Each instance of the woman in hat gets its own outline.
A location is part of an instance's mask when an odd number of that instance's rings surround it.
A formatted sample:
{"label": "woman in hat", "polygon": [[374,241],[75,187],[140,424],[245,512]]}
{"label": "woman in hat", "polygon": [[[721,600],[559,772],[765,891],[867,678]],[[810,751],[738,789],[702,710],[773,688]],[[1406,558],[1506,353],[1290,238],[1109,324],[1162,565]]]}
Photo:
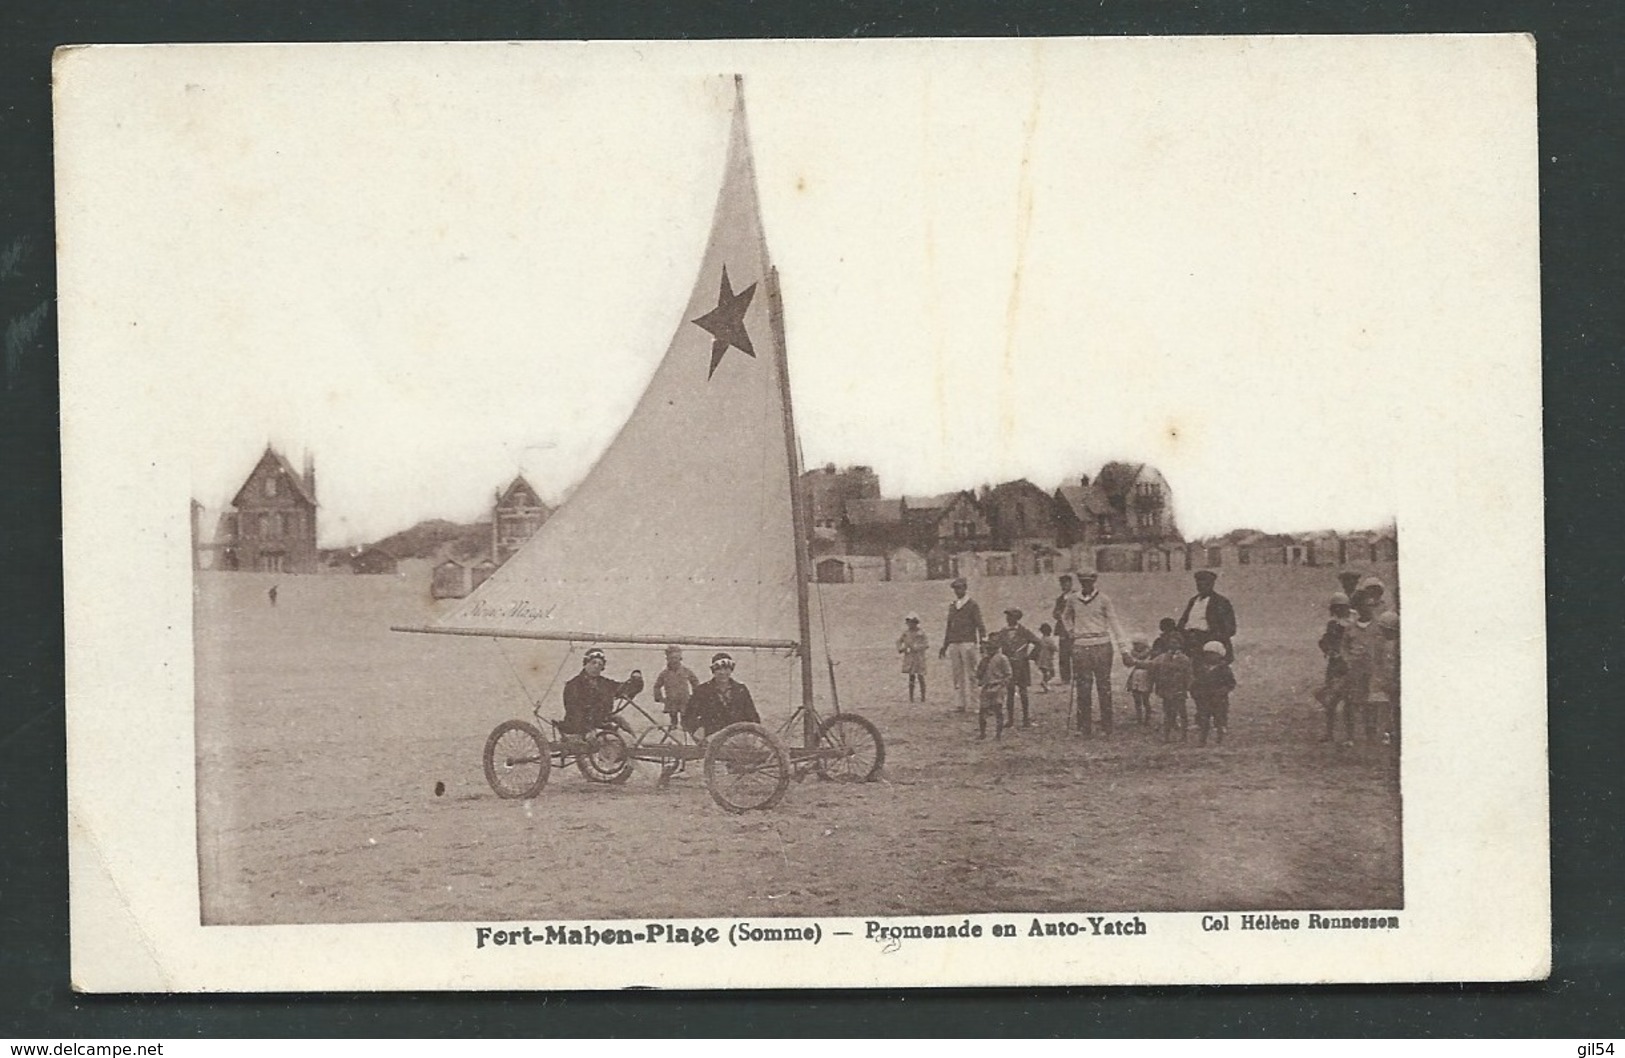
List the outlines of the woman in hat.
{"label": "woman in hat", "polygon": [[736,663],[727,652],[717,652],[711,662],[712,679],[700,684],[694,693],[682,718],[683,728],[690,733],[707,737],[733,724],[743,722],[760,723],[760,718],[748,688],[732,678]]}

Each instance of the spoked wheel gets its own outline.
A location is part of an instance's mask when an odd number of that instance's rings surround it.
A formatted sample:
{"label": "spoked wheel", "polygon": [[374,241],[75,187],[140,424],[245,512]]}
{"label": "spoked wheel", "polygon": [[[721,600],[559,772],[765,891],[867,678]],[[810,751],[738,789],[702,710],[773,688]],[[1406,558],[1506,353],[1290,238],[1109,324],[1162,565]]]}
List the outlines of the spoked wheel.
{"label": "spoked wheel", "polygon": [[708,740],[704,761],[706,782],[713,799],[726,810],[736,813],[769,808],[780,800],[788,787],[790,776],[789,759],[782,745],[766,728],[754,723],[737,723],[727,727]]}
{"label": "spoked wheel", "polygon": [[551,748],[545,736],[533,724],[520,720],[510,720],[498,726],[487,739],[484,750],[484,771],[489,784],[499,797],[507,799],[530,799],[538,795],[547,782],[551,768]]}
{"label": "spoked wheel", "polygon": [[[877,776],[885,760],[883,739],[876,725],[858,714],[843,713],[829,718],[819,727],[815,767],[821,778],[843,782],[870,782]],[[832,755],[830,751],[839,751],[839,756]]]}
{"label": "spoked wheel", "polygon": [[634,761],[625,742],[617,732],[606,730],[596,730],[584,737],[590,751],[577,756],[578,768],[587,781],[610,784],[623,784],[632,776]]}

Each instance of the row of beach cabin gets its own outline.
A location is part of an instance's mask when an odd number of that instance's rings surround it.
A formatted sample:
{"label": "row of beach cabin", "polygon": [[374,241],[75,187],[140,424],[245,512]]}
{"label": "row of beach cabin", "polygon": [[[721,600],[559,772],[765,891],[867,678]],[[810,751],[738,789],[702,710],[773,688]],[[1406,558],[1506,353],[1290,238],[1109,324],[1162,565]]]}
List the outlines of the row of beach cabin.
{"label": "row of beach cabin", "polygon": [[822,583],[937,580],[955,577],[995,577],[1089,571],[1108,573],[1164,572],[1245,566],[1333,566],[1397,562],[1397,537],[1392,534],[1298,537],[1261,535],[1237,541],[1223,539],[1187,544],[1171,543],[1115,544],[1061,548],[1037,546],[1007,551],[951,552],[936,550],[923,554],[905,546],[881,555],[828,554],[813,558],[811,578]]}

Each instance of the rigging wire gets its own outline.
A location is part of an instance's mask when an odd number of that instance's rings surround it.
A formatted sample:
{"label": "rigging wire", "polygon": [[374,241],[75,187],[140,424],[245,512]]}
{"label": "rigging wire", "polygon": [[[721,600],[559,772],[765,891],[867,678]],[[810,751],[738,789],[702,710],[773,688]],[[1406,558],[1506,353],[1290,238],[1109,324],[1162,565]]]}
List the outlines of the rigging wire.
{"label": "rigging wire", "polygon": [[513,659],[505,647],[501,638],[493,637],[492,642],[496,645],[498,653],[504,659],[527,701],[531,704],[533,715],[540,717],[542,705],[549,697],[567,663],[574,654],[576,646],[574,642],[568,643],[567,650],[555,668],[546,688],[540,696],[532,697],[530,690]]}

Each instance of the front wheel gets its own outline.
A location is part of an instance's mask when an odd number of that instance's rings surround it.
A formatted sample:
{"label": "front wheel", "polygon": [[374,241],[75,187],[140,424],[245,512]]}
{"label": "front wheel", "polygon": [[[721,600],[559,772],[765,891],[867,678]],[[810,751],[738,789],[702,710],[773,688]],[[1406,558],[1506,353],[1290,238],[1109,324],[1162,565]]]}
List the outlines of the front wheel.
{"label": "front wheel", "polygon": [[885,759],[884,743],[878,728],[869,720],[856,714],[845,713],[826,719],[819,729],[815,767],[821,778],[843,782],[870,782],[878,775]]}
{"label": "front wheel", "polygon": [[616,732],[608,730],[597,730],[588,734],[585,739],[589,751],[577,757],[578,770],[590,782],[620,785],[628,781],[632,774],[634,763],[624,739]]}
{"label": "front wheel", "polygon": [[704,762],[706,782],[713,799],[726,810],[736,813],[770,808],[782,798],[789,784],[790,769],[788,756],[776,737],[761,725],[747,722],[729,725],[707,741]]}
{"label": "front wheel", "polygon": [[531,799],[538,795],[547,782],[551,768],[551,748],[545,736],[533,724],[520,720],[510,720],[498,726],[487,739],[484,750],[484,771],[489,784],[499,797],[506,799]]}

